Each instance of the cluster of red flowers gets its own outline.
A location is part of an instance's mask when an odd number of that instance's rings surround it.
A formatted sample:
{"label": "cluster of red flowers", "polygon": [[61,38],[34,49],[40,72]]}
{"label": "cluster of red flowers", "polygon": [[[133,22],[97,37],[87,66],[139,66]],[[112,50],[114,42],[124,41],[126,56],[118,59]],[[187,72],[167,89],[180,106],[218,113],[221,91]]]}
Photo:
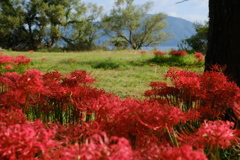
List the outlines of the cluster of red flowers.
{"label": "cluster of red flowers", "polygon": [[195,52],[194,57],[198,59],[198,62],[200,62],[204,61],[204,55],[203,57],[202,53],[196,53]]}
{"label": "cluster of red flowers", "polygon": [[15,57],[13,56],[11,56],[0,54],[0,66],[2,69],[6,69],[7,71],[15,69],[20,69],[20,70],[24,68],[28,68],[27,67],[32,60],[29,58],[28,58],[24,55],[19,55]]}
{"label": "cluster of red flowers", "polygon": [[146,53],[148,51],[142,50],[141,49],[141,53]]}
{"label": "cluster of red flowers", "polygon": [[[91,128],[87,125],[83,125],[71,126],[71,130],[74,132],[59,132],[60,128],[64,128],[58,124],[54,124],[50,126],[47,126],[39,120],[35,121],[29,121],[25,120],[25,115],[19,110],[12,110],[0,109],[0,113],[1,117],[0,122],[0,159],[9,159],[13,160],[17,159],[21,160],[28,159],[55,160],[73,160],[78,158],[95,160],[96,159],[106,159],[119,160],[123,159],[130,160],[133,154],[131,147],[128,142],[125,138],[121,138],[115,137],[108,138],[105,133],[97,133]],[[68,141],[63,137],[74,137],[76,133],[77,133],[78,139],[82,135],[83,135],[87,138],[82,141],[78,140],[80,143],[65,143]],[[87,130],[88,132],[92,131],[91,135],[84,134],[83,130]],[[59,134],[64,138],[59,139]],[[81,130],[82,132],[75,132]]]}
{"label": "cluster of red flowers", "polygon": [[[81,121],[84,117],[83,116],[87,114],[93,114],[90,112],[98,111],[97,100],[101,95],[105,94],[105,91],[94,88],[90,86],[94,81],[85,71],[75,71],[68,75],[61,75],[58,71],[50,72],[44,74],[38,70],[34,69],[25,71],[22,75],[15,72],[7,72],[3,74],[0,74],[0,82],[2,90],[0,102],[0,106],[7,108],[15,107],[16,108],[23,109],[24,113],[28,113],[29,111],[34,110],[39,113],[44,114],[44,120],[57,119],[62,123],[67,122]],[[40,117],[33,115],[32,114],[31,118],[40,118]],[[65,114],[64,118],[61,117]]]}
{"label": "cluster of red flowers", "polygon": [[[216,149],[224,150],[238,145],[240,133],[236,122],[240,116],[240,90],[235,83],[231,82],[221,73],[211,71],[202,74],[171,68],[165,76],[172,82],[171,86],[163,82],[150,82],[151,89],[145,92],[146,100],[122,99],[103,90],[90,87],[95,80],[84,71],[77,70],[67,75],[60,74],[58,71],[43,73],[35,69],[26,71],[21,74],[8,72],[0,74],[0,159],[68,159],[91,159],[127,160],[178,159],[187,159],[206,160],[209,156],[213,159],[220,155],[214,156]],[[232,122],[223,120],[228,110],[232,110]]]}
{"label": "cluster of red flowers", "polygon": [[160,51],[155,51],[153,52],[155,55],[159,55],[162,56],[166,54],[166,52]]}
{"label": "cluster of red flowers", "polygon": [[179,51],[173,50],[168,54],[176,56],[183,56],[187,55],[187,52],[185,51]]}
{"label": "cluster of red flowers", "polygon": [[169,86],[165,83],[159,82],[152,82],[151,85],[152,89],[145,92],[145,95],[149,97],[153,100],[158,100],[162,103],[163,100],[167,101],[169,105],[172,105],[187,109],[198,109],[204,119],[219,118],[225,114],[229,106],[234,106],[234,103],[237,101],[238,97],[237,95],[240,93],[239,87],[234,83],[228,81],[226,76],[219,72],[215,72],[211,71],[202,73],[204,74],[199,75],[193,72],[185,71],[177,69],[171,68],[166,75],[166,77],[169,77],[171,81],[173,86]]}
{"label": "cluster of red flowers", "polygon": [[230,147],[231,145],[239,143],[240,142],[236,142],[236,140],[240,134],[239,130],[234,130],[234,124],[235,123],[227,121],[218,120],[214,121],[204,121],[201,125],[199,129],[194,133],[190,135],[184,135],[184,134],[179,137],[180,141],[183,141],[184,144],[186,141],[193,146],[199,148],[205,148],[208,146],[225,149]]}

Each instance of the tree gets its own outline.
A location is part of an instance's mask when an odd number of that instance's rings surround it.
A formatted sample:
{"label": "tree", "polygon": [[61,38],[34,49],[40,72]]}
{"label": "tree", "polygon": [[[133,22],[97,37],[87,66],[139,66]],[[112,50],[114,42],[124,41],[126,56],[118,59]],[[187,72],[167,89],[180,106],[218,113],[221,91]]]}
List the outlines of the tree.
{"label": "tree", "polygon": [[[109,15],[105,14],[102,20],[102,26],[104,29],[105,33],[109,35],[113,39],[114,45],[121,44],[125,45],[123,41],[127,42],[129,46],[133,49],[139,49],[142,47],[155,46],[160,44],[168,39],[168,35],[161,30],[167,27],[167,22],[163,20],[167,17],[165,14],[160,13],[152,15],[147,14],[151,8],[153,4],[152,2],[148,2],[142,5],[133,5],[134,0],[117,0],[114,6]],[[116,42],[116,40],[119,41],[120,42]]]}
{"label": "tree", "polygon": [[[61,45],[68,45],[71,41],[71,44],[76,44],[75,41],[80,41],[80,39],[87,38],[82,36],[74,36],[79,35],[89,36],[93,32],[89,32],[95,27],[89,24],[97,17],[92,15],[97,12],[99,16],[101,14],[97,10],[101,8],[93,5],[86,5],[78,0],[11,0],[2,0],[0,3],[0,36],[1,38],[0,43],[1,47],[6,48],[10,48],[16,50],[28,50],[32,49],[35,50],[44,47],[49,48],[53,47],[61,42]],[[89,30],[86,33],[86,27]],[[93,8],[96,10],[89,10]]]}
{"label": "tree", "polygon": [[230,77],[231,80],[236,82],[240,87],[240,53],[239,49],[240,41],[240,30],[239,32],[240,24],[240,9],[239,11],[240,5],[240,1],[238,0],[209,0],[209,27],[208,44],[208,48],[205,61],[205,70],[212,70],[212,66],[216,64],[226,68],[223,73]]}
{"label": "tree", "polygon": [[[100,27],[101,27],[99,22],[97,22],[97,19],[101,16],[103,7],[102,9],[101,5],[100,7],[95,4],[89,3],[86,7],[87,11],[84,12],[86,13],[82,13],[82,19],[80,22],[82,23],[73,23],[71,26],[72,33],[70,30],[70,35],[68,30],[66,30],[65,35],[62,36],[63,40],[67,43],[66,48],[68,50],[92,50],[96,48],[95,41],[95,40],[99,38],[99,33]],[[77,18],[80,15],[76,15]]]}
{"label": "tree", "polygon": [[190,50],[190,52],[200,52],[204,54],[206,54],[207,49],[207,45],[208,27],[208,22],[201,23],[195,22],[194,25],[196,32],[196,34],[187,39],[182,40],[179,46],[180,49],[183,50]]}
{"label": "tree", "polygon": [[[43,11],[45,10],[47,6],[44,3],[36,1],[31,1],[27,2],[22,0],[12,1],[14,0],[4,0],[0,2],[1,9],[0,12],[0,36],[1,38],[0,43],[3,48],[20,48],[20,49],[28,47],[32,49],[36,48],[39,43],[40,45],[42,38],[43,28],[46,27],[46,16]],[[32,26],[36,26],[35,28]],[[39,25],[42,24],[41,26]]]}

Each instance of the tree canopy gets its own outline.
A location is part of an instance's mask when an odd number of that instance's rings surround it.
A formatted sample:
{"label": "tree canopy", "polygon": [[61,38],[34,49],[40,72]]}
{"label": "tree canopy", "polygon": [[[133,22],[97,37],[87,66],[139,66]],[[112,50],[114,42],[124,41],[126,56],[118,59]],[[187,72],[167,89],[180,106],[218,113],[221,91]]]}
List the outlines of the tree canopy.
{"label": "tree canopy", "polygon": [[201,53],[206,54],[207,49],[208,27],[208,22],[201,23],[197,22],[195,22],[194,25],[195,31],[196,29],[196,34],[194,35],[189,38],[182,40],[179,46],[180,49],[185,50],[190,50],[190,52],[203,52]]}
{"label": "tree canopy", "polygon": [[[10,48],[16,50],[25,50],[43,48],[43,47],[50,48],[52,47],[61,41],[65,46],[73,46],[80,41],[82,42],[91,43],[96,38],[94,33],[95,33],[96,26],[91,25],[101,13],[102,8],[92,4],[87,5],[78,0],[8,0],[0,0],[0,41],[1,47],[9,49]],[[74,30],[74,32],[69,32],[69,30]]]}
{"label": "tree canopy", "polygon": [[79,0],[0,0],[0,47],[7,49],[18,50],[32,50],[45,49],[50,50],[57,47],[62,48],[65,50],[91,50],[96,48],[96,41],[101,35],[102,31],[106,34],[110,35],[110,42],[117,48],[124,49],[126,48],[139,49],[143,47],[154,46],[158,45],[168,40],[169,35],[161,30],[169,26],[166,21],[167,15],[160,13],[149,15],[148,13],[153,5],[152,1],[141,5],[135,5],[133,0],[116,0],[111,12],[102,16],[102,7],[91,3],[84,3]]}
{"label": "tree canopy", "polygon": [[153,4],[152,2],[148,2],[142,5],[134,5],[132,0],[117,0],[113,8],[109,14],[105,14],[102,20],[102,26],[106,34],[110,35],[115,46],[116,45],[123,45],[126,47],[130,47],[133,49],[140,49],[141,47],[154,46],[158,45],[164,42],[168,39],[168,34],[162,31],[162,30],[168,26],[167,22],[163,20],[168,17],[164,13],[159,13],[152,15],[147,14],[151,8]]}

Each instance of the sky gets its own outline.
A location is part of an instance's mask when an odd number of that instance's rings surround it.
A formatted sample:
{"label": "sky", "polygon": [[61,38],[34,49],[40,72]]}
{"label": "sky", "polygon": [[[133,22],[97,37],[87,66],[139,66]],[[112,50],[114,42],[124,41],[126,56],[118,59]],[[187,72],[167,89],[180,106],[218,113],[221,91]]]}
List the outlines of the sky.
{"label": "sky", "polygon": [[[153,7],[149,13],[150,14],[160,13],[158,12],[164,13],[170,16],[182,18],[188,20],[192,22],[201,22],[208,21],[208,0],[189,0],[185,2],[176,4],[178,2],[183,0],[135,0],[133,4],[143,4],[149,1],[155,2],[154,3]],[[115,0],[82,0],[82,2],[86,3],[91,2],[104,7],[104,12],[108,13],[111,10]]]}

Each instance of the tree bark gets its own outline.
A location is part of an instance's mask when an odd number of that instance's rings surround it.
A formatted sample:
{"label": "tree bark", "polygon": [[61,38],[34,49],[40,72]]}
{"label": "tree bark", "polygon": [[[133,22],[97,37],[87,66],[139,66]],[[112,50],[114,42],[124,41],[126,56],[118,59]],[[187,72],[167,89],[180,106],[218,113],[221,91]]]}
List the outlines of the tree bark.
{"label": "tree bark", "polygon": [[229,76],[231,80],[236,82],[239,87],[240,85],[240,0],[209,0],[209,24],[208,45],[208,49],[206,54],[205,65],[205,71],[212,70],[212,65],[217,64],[221,66],[226,66],[224,73],[225,75]]}

